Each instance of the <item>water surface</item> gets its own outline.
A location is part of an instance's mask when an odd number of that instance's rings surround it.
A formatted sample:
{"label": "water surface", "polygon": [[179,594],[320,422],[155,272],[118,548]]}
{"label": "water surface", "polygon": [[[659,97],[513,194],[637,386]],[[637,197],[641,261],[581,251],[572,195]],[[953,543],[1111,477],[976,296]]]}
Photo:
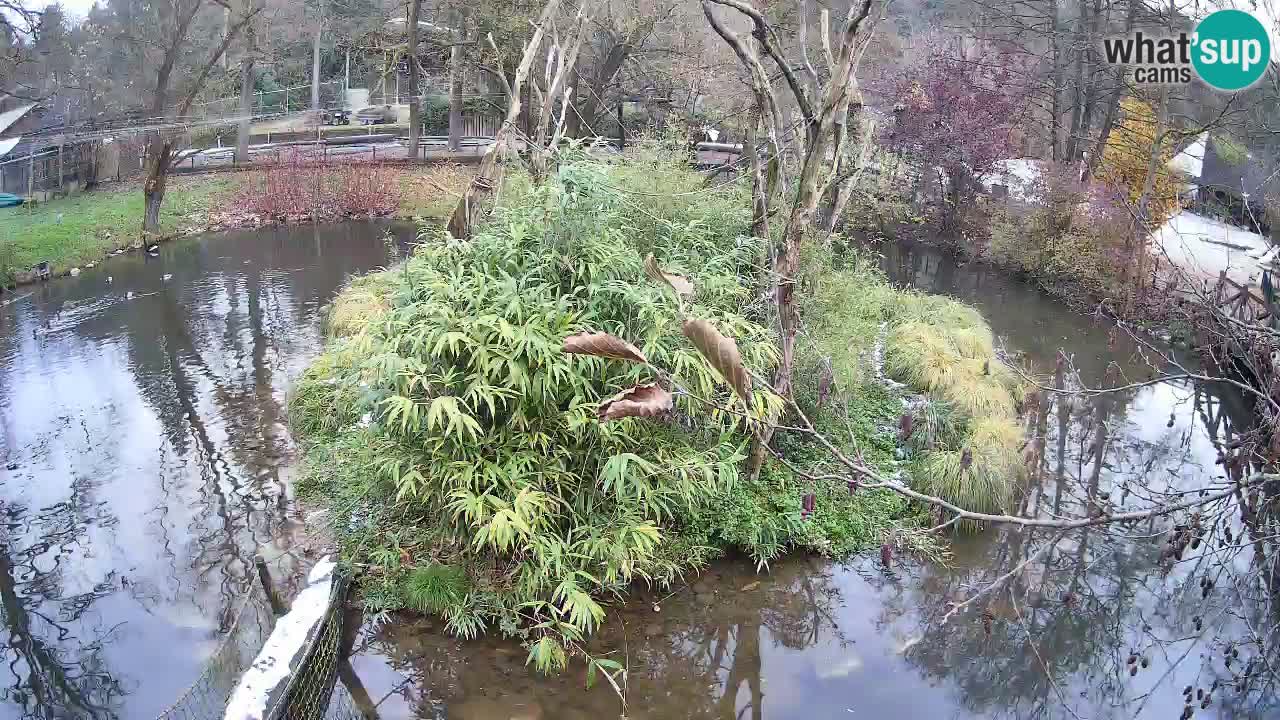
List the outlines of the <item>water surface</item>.
{"label": "water surface", "polygon": [[234,232],[164,244],[157,258],[136,252],[112,258],[78,275],[0,296],[0,521],[0,718],[153,718],[196,680],[249,590],[254,551],[297,524],[287,500],[291,444],[284,424],[286,392],[322,343],[318,312],[349,274],[366,272],[388,261],[383,224],[355,224]]}

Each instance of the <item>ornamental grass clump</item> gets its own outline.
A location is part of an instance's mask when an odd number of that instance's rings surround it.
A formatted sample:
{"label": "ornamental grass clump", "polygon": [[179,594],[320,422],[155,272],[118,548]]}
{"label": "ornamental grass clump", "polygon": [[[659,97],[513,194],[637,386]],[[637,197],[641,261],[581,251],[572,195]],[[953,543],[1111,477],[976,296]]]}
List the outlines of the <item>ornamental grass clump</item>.
{"label": "ornamental grass clump", "polygon": [[[837,418],[856,428],[862,415],[875,418],[881,435],[863,431],[856,448],[870,462],[879,450],[883,459],[883,428],[893,425],[891,441],[903,444],[910,453],[908,464],[912,481],[918,489],[969,509],[995,513],[1008,509],[1023,473],[1020,450],[1023,436],[1015,418],[1025,390],[1021,377],[998,356],[994,335],[978,310],[953,299],[892,287],[869,253],[851,248],[835,258],[825,258],[816,249],[810,252],[814,293],[808,315],[814,350],[831,371],[836,403],[849,402],[840,395],[855,398],[865,412],[839,410]],[[868,403],[868,382],[884,380],[867,374],[882,359],[884,376],[924,396],[905,408],[897,396],[889,403]],[[881,472],[893,473],[893,460],[880,460]],[[976,523],[959,524],[963,530],[977,529]],[[828,410],[814,408],[819,417]]]}

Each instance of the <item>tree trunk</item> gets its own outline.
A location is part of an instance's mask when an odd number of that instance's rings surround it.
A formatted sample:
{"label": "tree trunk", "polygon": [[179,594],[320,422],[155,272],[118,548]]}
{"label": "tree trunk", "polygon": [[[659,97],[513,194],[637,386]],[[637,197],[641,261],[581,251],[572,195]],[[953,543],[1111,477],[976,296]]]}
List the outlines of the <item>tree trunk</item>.
{"label": "tree trunk", "polygon": [[[569,107],[566,123],[565,135],[571,138],[581,138],[583,122],[576,99]],[[579,89],[581,80],[579,71],[576,66],[570,74],[570,83],[567,89],[570,97],[575,99],[579,97]]]}
{"label": "tree trunk", "polygon": [[584,130],[594,136],[599,134],[596,127],[604,94],[616,75],[632,52],[632,48],[628,41],[624,40],[613,45],[597,69],[590,82],[580,104],[576,105],[581,114],[578,128],[579,134]]}
{"label": "tree trunk", "polygon": [[1095,0],[1086,39],[1086,48],[1085,63],[1088,68],[1088,78],[1084,101],[1076,136],[1076,152],[1072,159],[1079,160],[1086,147],[1091,134],[1093,117],[1099,94],[1098,71],[1098,59],[1095,45],[1099,42],[1100,22],[1102,14],[1102,0]]}
{"label": "tree trunk", "polygon": [[1072,163],[1076,160],[1082,131],[1081,127],[1086,93],[1084,79],[1087,44],[1085,37],[1088,20],[1088,0],[1078,0],[1078,15],[1075,31],[1073,35],[1075,48],[1073,90],[1074,95],[1071,119],[1065,145],[1063,161]]}
{"label": "tree trunk", "polygon": [[766,241],[770,239],[769,220],[769,193],[765,173],[765,163],[762,162],[757,149],[757,134],[764,111],[757,104],[756,111],[752,114],[751,130],[743,140],[743,149],[747,157],[752,178],[752,236]]}
{"label": "tree trunk", "polygon": [[321,0],[319,7],[319,16],[315,30],[313,42],[312,67],[311,108],[317,115],[316,122],[319,123],[320,97],[320,70],[321,40],[324,22],[324,7],[323,0]]}
{"label": "tree trunk", "polygon": [[421,133],[418,49],[418,40],[419,36],[418,27],[421,4],[422,0],[411,0],[407,23],[408,42],[409,82],[410,87],[409,110],[409,157],[416,160],[419,152],[419,142]]}
{"label": "tree trunk", "polygon": [[[465,20],[462,12],[456,12],[453,18],[452,41],[449,71],[450,83],[448,147],[450,151],[460,151],[463,129],[463,77],[464,47],[461,43],[465,40],[465,32],[462,26]],[[519,97],[508,99],[519,107]]]}
{"label": "tree trunk", "polygon": [[1060,124],[1061,120],[1061,93],[1064,68],[1061,60],[1060,25],[1057,0],[1049,0],[1048,11],[1050,18],[1050,55],[1052,63],[1052,72],[1050,77],[1051,87],[1051,121],[1050,125],[1051,143],[1051,157],[1054,162],[1062,161]]}
{"label": "tree trunk", "polygon": [[249,162],[248,148],[251,131],[253,107],[254,72],[256,49],[256,37],[252,28],[247,28],[246,33],[245,51],[241,61],[240,117],[237,129],[237,140],[235,154],[235,164],[245,164]]}
{"label": "tree trunk", "polygon": [[[1125,87],[1124,81],[1127,69],[1124,65],[1118,65],[1114,71],[1112,92],[1107,105],[1098,139],[1093,146],[1093,150],[1086,163],[1081,179],[1086,184],[1095,172],[1103,156],[1109,136],[1115,124],[1119,108],[1119,103]],[[1129,0],[1124,29],[1121,35],[1128,35],[1132,29],[1135,21],[1138,4],[1138,0]]]}
{"label": "tree trunk", "polygon": [[172,141],[154,136],[147,144],[144,163],[145,172],[144,187],[144,211],[143,228],[144,240],[160,232],[159,218],[167,183],[167,174],[171,158]]}

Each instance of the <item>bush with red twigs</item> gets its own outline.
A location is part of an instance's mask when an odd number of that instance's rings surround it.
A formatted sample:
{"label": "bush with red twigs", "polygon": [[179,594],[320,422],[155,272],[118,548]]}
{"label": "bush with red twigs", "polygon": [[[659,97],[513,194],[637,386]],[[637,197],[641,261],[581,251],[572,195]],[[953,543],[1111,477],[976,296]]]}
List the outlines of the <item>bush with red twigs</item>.
{"label": "bush with red twigs", "polygon": [[387,216],[393,213],[399,204],[400,190],[395,172],[380,163],[366,161],[344,162],[326,162],[311,151],[293,151],[281,157],[280,163],[263,171],[247,183],[237,199],[240,210],[266,221],[289,222],[308,220],[333,220],[355,217]]}

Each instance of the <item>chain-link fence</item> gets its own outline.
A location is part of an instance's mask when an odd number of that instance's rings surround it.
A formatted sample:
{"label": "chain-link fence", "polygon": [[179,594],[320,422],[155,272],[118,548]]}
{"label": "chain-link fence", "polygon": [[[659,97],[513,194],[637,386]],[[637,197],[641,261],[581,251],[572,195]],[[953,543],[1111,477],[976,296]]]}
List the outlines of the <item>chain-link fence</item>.
{"label": "chain-link fence", "polygon": [[241,601],[228,629],[198,678],[187,688],[169,708],[160,713],[157,720],[211,720],[223,717],[226,704],[241,675],[253,662],[274,626],[274,619],[263,592],[257,584],[253,584]]}
{"label": "chain-link fence", "polygon": [[343,644],[346,594],[349,580],[343,575],[336,575],[327,612],[311,645],[305,652],[299,671],[290,679],[281,702],[269,716],[274,720],[365,720],[365,716],[357,709],[349,693],[338,681],[340,665],[345,662]]}
{"label": "chain-link fence", "polygon": [[[353,683],[369,704],[344,655],[345,609],[348,580],[344,575],[335,575],[327,611],[310,645],[303,649],[298,671],[289,680],[279,702],[265,715],[272,720],[368,720],[372,715],[355,700],[346,684]],[[244,673],[253,663],[272,631],[276,621],[270,603],[262,587],[255,582],[242,599],[227,631],[197,679],[165,710],[158,715],[157,720],[219,720],[225,716],[227,703]]]}

